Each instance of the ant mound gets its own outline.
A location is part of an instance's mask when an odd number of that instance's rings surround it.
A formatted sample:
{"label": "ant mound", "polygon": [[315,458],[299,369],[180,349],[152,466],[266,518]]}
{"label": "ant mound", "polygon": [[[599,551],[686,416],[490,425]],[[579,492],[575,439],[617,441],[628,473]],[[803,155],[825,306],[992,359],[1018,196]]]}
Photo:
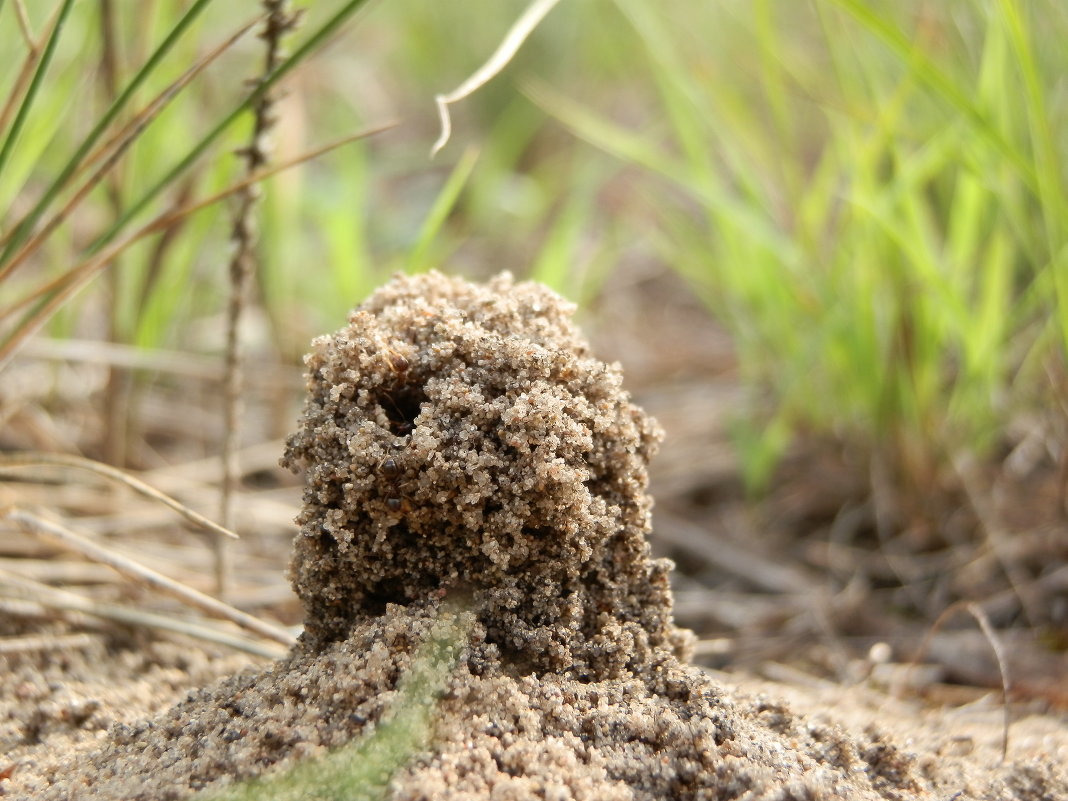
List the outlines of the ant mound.
{"label": "ant mound", "polygon": [[[167,713],[136,723],[118,723],[91,749],[48,757],[0,782],[4,798],[138,800],[203,798],[354,798],[499,800],[526,799],[769,801],[804,799],[1068,798],[1068,783],[1057,760],[1041,754],[1002,766],[981,754],[966,765],[944,750],[952,732],[908,718],[910,743],[926,742],[927,758],[906,753],[873,726],[853,735],[831,721],[805,717],[768,698],[725,690],[684,660],[690,637],[672,625],[667,562],[649,558],[646,468],[659,434],[622,389],[620,369],[595,360],[569,319],[573,308],[547,290],[503,276],[479,287],[435,274],[397,279],[371,296],[335,335],[318,339],[307,361],[309,394],[299,430],[288,441],[282,464],[306,472],[306,489],[290,574],[307,616],[301,641],[287,658],[194,692]],[[386,746],[397,722],[422,703],[425,733],[398,749]],[[344,781],[326,780],[339,756],[349,760]],[[264,775],[266,784],[227,788],[232,782]]]}
{"label": "ant mound", "polygon": [[653,648],[684,649],[688,639],[671,625],[670,562],[650,559],[648,540],[651,501],[646,493],[647,463],[661,434],[653,421],[629,401],[619,367],[596,360],[570,319],[572,305],[534,283],[514,284],[507,273],[482,286],[433,274],[393,280],[351,315],[348,328],[316,340],[307,359],[309,395],[299,431],[289,439],[282,464],[306,471],[304,505],[290,573],[306,611],[304,645],[313,649],[346,637],[357,624],[382,613],[389,602],[404,605],[458,593],[465,595],[505,660],[517,673],[546,672],[589,679],[606,678],[647,661]]}

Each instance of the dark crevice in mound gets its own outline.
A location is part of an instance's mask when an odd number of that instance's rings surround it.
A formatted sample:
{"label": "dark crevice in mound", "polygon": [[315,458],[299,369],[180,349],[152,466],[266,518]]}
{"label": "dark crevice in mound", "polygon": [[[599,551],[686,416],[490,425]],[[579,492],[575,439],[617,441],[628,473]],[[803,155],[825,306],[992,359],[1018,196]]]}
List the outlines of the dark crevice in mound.
{"label": "dark crevice in mound", "polygon": [[382,392],[378,398],[379,405],[389,422],[389,429],[395,436],[402,437],[409,435],[416,425],[416,421],[427,399],[422,386],[406,386]]}

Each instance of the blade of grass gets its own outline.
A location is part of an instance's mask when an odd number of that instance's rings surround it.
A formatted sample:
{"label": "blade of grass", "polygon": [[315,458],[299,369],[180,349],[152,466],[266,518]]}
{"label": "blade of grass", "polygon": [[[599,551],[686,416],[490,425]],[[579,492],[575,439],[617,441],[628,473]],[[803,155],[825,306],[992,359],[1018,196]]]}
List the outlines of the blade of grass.
{"label": "blade of grass", "polygon": [[265,94],[330,37],[353,14],[368,0],[349,0],[345,4],[273,71],[259,82],[253,91],[241,101],[227,114],[177,163],[136,201],[102,234],[89,247],[87,252],[91,255],[98,252],[118,236],[125,226],[140,213],[208,150],[212,143],[247,111],[260,101]]}
{"label": "blade of grass", "polygon": [[874,11],[866,0],[829,0],[856,18],[864,27],[887,45],[915,75],[934,90],[969,121],[975,131],[1007,159],[1016,169],[1020,176],[1032,191],[1039,194],[1039,178],[1034,169],[994,126],[974,100],[919,47],[912,38]]}
{"label": "blade of grass", "polygon": [[724,218],[728,219],[754,241],[761,243],[786,263],[795,263],[797,255],[789,241],[754,208],[740,201],[719,185],[697,184],[693,181],[691,165],[665,154],[647,138],[635,134],[598,116],[581,105],[541,83],[529,82],[524,86],[524,91],[533,102],[568,127],[579,137],[622,160],[637,164],[694,193],[700,201],[710,205]]}
{"label": "blade of grass", "polygon": [[58,278],[33,292],[28,296],[0,312],[1,320],[31,305],[30,310],[11,332],[5,335],[0,346],[0,370],[4,367],[18,348],[59,308],[118,255],[132,245],[144,238],[165,229],[192,214],[288,168],[315,158],[348,143],[390,129],[391,124],[353,134],[297,157],[260,171],[210,196],[175,210],[164,212],[118,242],[114,242],[105,250],[98,251]]}
{"label": "blade of grass", "polygon": [[282,773],[272,773],[217,790],[209,789],[194,796],[195,801],[295,801],[312,798],[336,801],[374,801],[386,797],[390,778],[432,742],[437,704],[460,658],[473,622],[473,617],[460,603],[449,600],[444,603],[429,634],[412,655],[410,666],[400,676],[394,701],[374,728],[365,735],[321,758],[299,762]]}
{"label": "blade of grass", "polygon": [[15,229],[0,256],[0,264],[6,262],[15,248],[19,247],[86,156],[132,97],[194,21],[212,0],[196,0],[171,29],[163,41],[139,70],[82,142],[39,200]]}
{"label": "blade of grass", "polygon": [[1068,264],[1068,198],[1065,194],[1063,167],[1049,122],[1050,118],[1039,71],[1034,59],[1034,49],[1017,5],[1009,0],[999,0],[998,4],[1025,88],[1025,103],[1038,183],[1037,190],[1044,223],[1044,231],[1052,261],[1051,266],[1057,300],[1057,318],[1060,326],[1063,343],[1068,346]]}
{"label": "blade of grass", "polygon": [[[187,217],[279,172],[318,157],[346,144],[391,129],[394,124],[389,124],[350,135],[266,169],[261,170],[207,197],[161,214],[110,248],[103,254],[95,254],[47,284],[31,292],[28,296],[0,311],[0,321],[37,302],[49,304],[49,311],[55,311],[55,293],[77,291],[82,281],[107,266],[110,260],[130,246],[145,237],[173,226]],[[4,347],[0,349],[0,367],[4,363],[9,343],[6,339]],[[32,314],[38,315],[41,309],[37,307]],[[37,325],[44,320],[36,320]]]}
{"label": "blade of grass", "polygon": [[74,4],[74,0],[63,0],[49,32],[39,61],[26,93],[21,102],[0,151],[0,173],[2,173],[9,157],[18,139],[52,59],[65,23]]}
{"label": "blade of grass", "polygon": [[473,147],[469,147],[455,166],[434,201],[419,231],[406,263],[406,270],[411,273],[423,272],[431,267],[431,249],[450,214],[454,208],[479,158],[479,151]]}
{"label": "blade of grass", "polygon": [[[103,162],[61,208],[48,219],[0,269],[0,283],[34,253],[53,231],[69,217],[71,213],[102,180],[117,163],[142,132],[190,82],[257,23],[253,20],[204,56],[155,98],[140,112],[99,151],[83,163],[88,166],[96,157],[103,158]],[[24,223],[19,223],[14,230],[21,230]],[[23,220],[29,224],[32,213]]]}
{"label": "blade of grass", "polygon": [[574,301],[578,301],[582,293],[584,277],[581,273],[578,255],[589,228],[588,221],[595,208],[594,198],[600,183],[594,178],[601,166],[592,160],[581,165],[570,181],[570,186],[565,193],[566,199],[556,213],[530,271],[530,278],[547,286]]}
{"label": "blade of grass", "polygon": [[23,60],[18,74],[9,90],[8,95],[0,114],[0,131],[7,129],[10,119],[16,108],[19,98],[23,96],[26,86],[39,62],[42,50],[30,41],[28,51]]}

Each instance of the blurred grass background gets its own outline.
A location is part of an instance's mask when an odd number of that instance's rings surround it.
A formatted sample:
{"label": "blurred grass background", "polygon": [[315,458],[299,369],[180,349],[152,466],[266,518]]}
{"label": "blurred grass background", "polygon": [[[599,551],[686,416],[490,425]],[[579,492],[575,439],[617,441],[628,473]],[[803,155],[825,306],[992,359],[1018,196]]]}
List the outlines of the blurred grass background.
{"label": "blurred grass background", "polygon": [[[731,340],[730,366],[746,400],[731,416],[739,472],[751,493],[766,490],[797,441],[828,442],[897,488],[902,523],[960,500],[962,464],[999,465],[1026,441],[1056,467],[1064,461],[1065,349],[1068,333],[1068,204],[1065,195],[1068,9],[1053,0],[821,0],[687,1],[569,0],[556,7],[501,76],[454,108],[453,142],[432,162],[427,153],[438,132],[432,96],[456,87],[485,59],[526,4],[517,0],[454,2],[309,3],[290,51],[327,25],[329,37],[279,83],[273,153],[281,162],[342,136],[393,121],[395,126],[264,181],[254,312],[247,321],[252,363],[295,364],[312,336],[338,327],[349,309],[394,271],[437,268],[481,278],[503,268],[548,283],[595,316],[601,296],[616,285],[684,287]],[[16,1],[0,7],[0,90],[26,115],[16,138],[13,113],[4,117],[0,198],[4,235],[38,201],[111,102],[194,3],[173,0],[37,2],[26,5],[30,30],[40,36],[55,13],[69,13],[32,103],[16,80],[28,48],[18,34]],[[47,318],[48,340],[111,341],[155,353],[219,355],[232,223],[225,202],[177,220],[121,252],[98,278]],[[0,316],[8,342],[22,343],[13,305],[92,256],[95,241],[239,103],[260,71],[258,42],[248,34],[203,71],[139,136],[111,173],[0,284]],[[119,119],[126,119],[260,9],[252,3],[203,3],[203,11],[141,84]],[[158,442],[147,444],[140,402],[174,383],[168,373],[137,369],[123,393],[86,392],[85,403],[122,408],[96,417],[132,427],[122,452],[106,454],[87,433],[67,440],[84,452],[141,468],[161,459]],[[220,190],[239,179],[249,121],[240,117],[129,224]],[[41,439],[21,432],[9,402],[5,447],[41,446]],[[346,5],[356,13],[334,30],[327,21]]]}
{"label": "blurred grass background", "polygon": [[[1053,0],[561,0],[499,78],[453,108],[453,141],[432,161],[427,154],[439,131],[433,96],[454,89],[491,54],[527,1],[318,0],[285,42],[302,59],[277,82],[272,154],[277,164],[366,129],[396,124],[266,179],[258,211],[257,270],[243,325],[249,376],[242,453],[245,489],[243,577],[231,597],[244,608],[294,624],[300,616],[281,574],[297,492],[276,496],[278,441],[292,427],[300,394],[299,361],[311,337],[341,327],[348,311],[393,272],[439,269],[480,279],[503,269],[547,283],[580,305],[580,314],[668,430],[669,439],[653,471],[658,501],[654,547],[676,558],[676,616],[705,639],[704,657],[739,662],[747,647],[782,660],[808,658],[842,680],[855,680],[840,653],[865,653],[874,640],[915,643],[955,600],[979,600],[998,627],[1023,623],[1042,634],[1041,649],[1063,651],[1068,640],[1067,510],[1068,179],[1068,6]],[[223,426],[219,402],[234,213],[231,200],[167,217],[241,180],[252,115],[241,109],[262,73],[262,44],[247,32],[176,94],[98,179],[77,171],[98,122],[133,87],[97,145],[161,96],[182,74],[263,11],[260,3],[199,0],[0,0],[0,363],[0,449],[75,452],[140,471],[145,479],[209,511]],[[19,504],[54,503],[83,527],[119,539],[135,531],[138,556],[206,589],[202,557],[167,540],[174,525],[105,495],[60,493],[47,482],[10,484]],[[949,678],[982,686],[1000,685],[958,641],[932,639]],[[103,260],[100,254],[155,217],[159,228]],[[1031,641],[1011,643],[1015,656],[1052,676]],[[49,230],[43,226],[85,184],[85,195]],[[726,467],[708,432],[733,446]],[[172,47],[154,64],[151,55],[177,31]]]}

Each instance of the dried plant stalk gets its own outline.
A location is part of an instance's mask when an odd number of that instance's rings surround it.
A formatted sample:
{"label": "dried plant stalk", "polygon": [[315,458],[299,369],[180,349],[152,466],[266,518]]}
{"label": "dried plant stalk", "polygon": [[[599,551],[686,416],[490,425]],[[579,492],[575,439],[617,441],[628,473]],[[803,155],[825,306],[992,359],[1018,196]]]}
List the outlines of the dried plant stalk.
{"label": "dried plant stalk", "polygon": [[[221,519],[225,527],[233,529],[234,497],[239,475],[237,456],[240,438],[241,400],[244,387],[239,330],[249,283],[255,268],[255,246],[257,240],[254,215],[260,193],[258,184],[250,184],[239,192],[231,237],[235,246],[229,269],[230,295],[227,311],[226,364],[224,387],[224,435],[222,453]],[[259,37],[264,41],[266,50],[261,81],[266,81],[276,70],[284,57],[282,41],[298,22],[298,15],[289,10],[289,0],[264,0],[263,5],[266,15],[265,26]],[[268,135],[274,123],[273,111],[274,97],[270,91],[263,93],[253,108],[254,122],[249,145],[241,151],[246,161],[246,176],[255,175],[268,161]],[[227,594],[232,569],[231,559],[225,538],[218,537],[214,540],[216,594],[223,598]]]}
{"label": "dried plant stalk", "polygon": [[[62,590],[0,570],[0,590],[16,596],[15,600],[46,610],[60,611],[68,621],[73,617],[81,626],[94,619],[106,620],[128,625],[172,632],[272,659],[282,657],[285,652],[276,645],[248,639],[218,628],[205,621],[187,620],[130,607],[100,602],[66,590]],[[72,636],[90,636],[84,633]]]}
{"label": "dried plant stalk", "polygon": [[64,527],[19,509],[9,509],[0,515],[0,519],[8,519],[25,531],[45,538],[113,568],[125,576],[168,594],[190,605],[233,622],[240,626],[261,636],[287,646],[291,646],[296,639],[285,629],[257,618],[146,567]]}
{"label": "dried plant stalk", "polygon": [[559,0],[534,0],[512,26],[498,47],[486,62],[458,87],[450,93],[436,95],[435,102],[438,110],[440,123],[440,135],[433,145],[430,154],[432,159],[447,144],[451,135],[451,121],[448,106],[468,97],[495,77],[513,58],[518,50],[533,31]]}
{"label": "dried plant stalk", "polygon": [[237,534],[221,526],[153,487],[123,471],[102,463],[72,455],[26,452],[0,456],[0,470],[7,468],[19,468],[50,465],[87,470],[114,481],[124,484],[140,494],[164,504],[194,524],[212,532],[217,536],[237,539]]}
{"label": "dried plant stalk", "polygon": [[0,655],[7,655],[37,651],[54,650],[72,650],[91,646],[95,640],[94,636],[83,633],[77,633],[68,635],[38,636],[15,637],[0,639]]}

